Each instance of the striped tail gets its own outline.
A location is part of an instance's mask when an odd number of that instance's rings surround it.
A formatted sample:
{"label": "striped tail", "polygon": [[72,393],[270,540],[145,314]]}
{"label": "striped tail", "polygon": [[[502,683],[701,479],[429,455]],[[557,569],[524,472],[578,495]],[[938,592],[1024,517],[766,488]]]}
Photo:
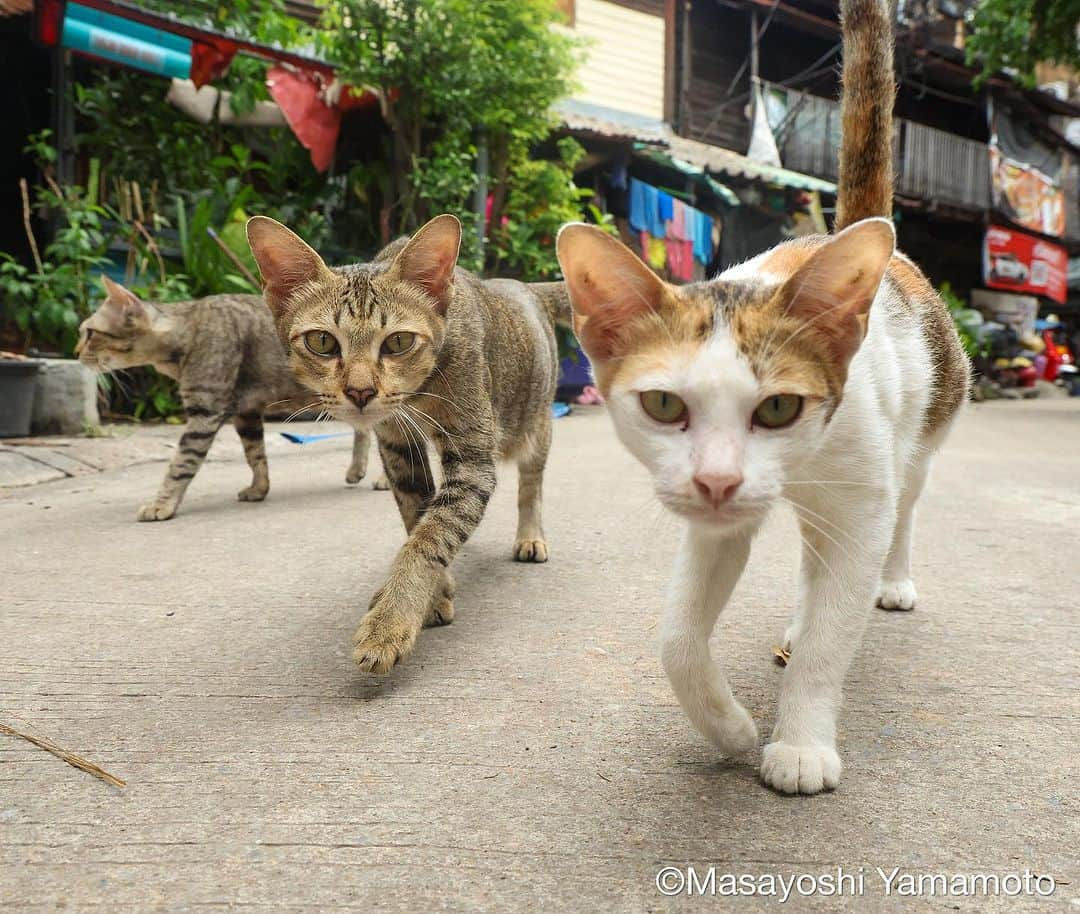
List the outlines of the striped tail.
{"label": "striped tail", "polygon": [[892,114],[895,98],[895,81],[893,65],[893,29],[888,0],[841,0],[843,52],[841,109],[842,128],[835,228],[836,232],[869,216],[891,218],[893,197]]}

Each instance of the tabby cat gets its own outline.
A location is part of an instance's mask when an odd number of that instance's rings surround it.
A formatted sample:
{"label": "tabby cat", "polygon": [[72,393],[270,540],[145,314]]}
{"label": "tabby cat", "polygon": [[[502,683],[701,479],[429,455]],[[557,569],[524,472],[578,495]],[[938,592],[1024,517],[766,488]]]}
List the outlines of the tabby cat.
{"label": "tabby cat", "polygon": [[[385,673],[412,650],[421,627],[452,621],[454,585],[448,566],[481,519],[496,482],[496,459],[515,460],[518,468],[518,528],[512,556],[522,562],[547,562],[548,550],[541,524],[542,477],[551,440],[551,408],[558,373],[554,321],[569,320],[569,305],[563,284],[527,285],[509,280],[484,281],[456,266],[461,235],[460,222],[450,214],[429,221],[410,239],[392,243],[371,263],[332,269],[293,232],[267,217],[253,217],[248,224],[248,237],[295,376],[318,396],[321,408],[358,429],[373,429],[408,536],[355,634],[354,658],[362,670]],[[441,461],[442,483],[437,493],[425,446],[432,441]]]}
{"label": "tabby cat", "polygon": [[708,281],[676,288],[663,283],[621,243],[585,224],[563,227],[557,247],[575,312],[576,327],[621,440],[652,474],[656,495],[686,523],[661,639],[662,661],[679,701],[697,729],[727,755],[758,749],[757,729],[709,653],[708,638],[748,559],[752,538],[770,508],[782,501],[794,507],[802,537],[798,609],[784,642],[791,655],[782,680],[777,718],[759,769],[765,784],[785,793],[813,794],[836,786],[842,769],[835,738],[842,683],[874,601],[884,609],[911,610],[916,598],[910,567],[914,509],[932,460],[965,398],[970,370],[946,307],[919,269],[895,249],[892,213],[891,135],[894,88],[891,18],[886,0],[842,0],[843,47],[842,140],[835,234],[789,241]]}
{"label": "tabby cat", "polygon": [[[270,404],[295,411],[314,399],[292,379],[268,309],[261,297],[249,295],[217,295],[191,301],[157,304],[142,301],[126,288],[103,275],[107,296],[100,308],[82,323],[76,353],[84,364],[102,373],[148,364],[177,381],[188,423],[156,497],[137,511],[140,522],[172,519],[190,482],[202,464],[220,426],[231,415],[253,475],[252,483],[237,494],[241,501],[262,501],[269,491],[269,477],[263,437],[263,413]],[[355,485],[366,475],[370,438],[364,431],[356,431],[347,482]]]}

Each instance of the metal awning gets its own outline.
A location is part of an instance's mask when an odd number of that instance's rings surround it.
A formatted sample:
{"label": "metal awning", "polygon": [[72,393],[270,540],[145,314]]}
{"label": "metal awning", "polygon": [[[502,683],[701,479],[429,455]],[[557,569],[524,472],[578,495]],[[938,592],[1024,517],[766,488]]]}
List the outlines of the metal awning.
{"label": "metal awning", "polygon": [[635,156],[646,159],[664,167],[673,169],[691,177],[703,184],[717,197],[727,205],[733,207],[741,205],[739,198],[731,189],[712,178],[704,169],[684,160],[671,156],[667,150],[654,146],[635,144]]}
{"label": "metal awning", "polygon": [[775,185],[835,195],[837,187],[834,183],[784,168],[761,163],[729,150],[673,135],[669,139],[667,152],[672,158],[682,160],[709,172],[753,180]]}
{"label": "metal awning", "polygon": [[[831,182],[790,170],[757,162],[736,152],[678,136],[665,121],[571,99],[557,103],[555,110],[565,127],[576,133],[633,143],[636,154],[644,155],[656,162],[694,176],[708,178],[708,172],[804,190],[835,194],[836,186]],[[722,184],[713,181],[712,189],[720,198],[737,205],[738,201],[733,192]]]}
{"label": "metal awning", "polygon": [[576,99],[567,99],[555,104],[555,112],[565,126],[570,130],[603,138],[666,145],[670,130],[662,120],[593,104]]}

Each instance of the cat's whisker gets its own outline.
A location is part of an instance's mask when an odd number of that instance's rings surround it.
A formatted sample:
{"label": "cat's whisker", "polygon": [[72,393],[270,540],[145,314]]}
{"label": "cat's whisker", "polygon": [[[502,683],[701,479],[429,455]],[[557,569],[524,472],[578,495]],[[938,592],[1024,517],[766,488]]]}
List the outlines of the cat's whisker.
{"label": "cat's whisker", "polygon": [[859,540],[827,517],[785,496],[781,495],[781,500],[792,506],[797,511],[805,512],[831,528],[841,535],[845,537],[857,547],[860,546]]}
{"label": "cat's whisker", "polygon": [[[848,558],[852,563],[858,563],[858,558],[849,551],[843,544],[821,527],[809,518],[799,513],[797,506],[794,510],[800,524],[803,524],[821,536],[828,540]],[[807,541],[803,536],[804,542]]]}
{"label": "cat's whisker", "polygon": [[[409,449],[409,453],[413,454],[413,444],[412,440],[409,436],[405,427],[402,422],[397,410],[395,410],[392,415],[396,422]],[[410,460],[410,481],[415,481],[415,463]]]}
{"label": "cat's whisker", "polygon": [[833,569],[824,559],[818,551],[806,538],[800,534],[800,538],[803,544],[817,559],[822,566],[833,578],[837,583],[843,585],[843,582]]}
{"label": "cat's whisker", "polygon": [[[453,386],[447,378],[445,374],[440,367],[436,363],[435,370],[442,379],[448,392],[454,397],[458,397],[458,391]],[[458,400],[454,400],[455,406]]]}
{"label": "cat's whisker", "polygon": [[456,411],[461,412],[461,407],[449,398],[426,391],[400,391],[399,393],[403,395],[414,396],[422,396],[429,397],[441,400],[451,405]]}
{"label": "cat's whisker", "polygon": [[821,486],[836,485],[859,486],[877,489],[885,489],[884,484],[878,483],[864,482],[845,480],[785,480],[784,485],[814,485]]}
{"label": "cat's whisker", "polygon": [[411,452],[413,445],[413,432],[407,430],[406,426],[411,426],[419,436],[416,442],[417,459],[420,464],[427,482],[430,487],[434,488],[434,483],[428,468],[427,454],[425,445],[426,437],[422,431],[408,415],[400,410],[395,410],[395,416],[404,421],[403,430],[408,434]]}
{"label": "cat's whisker", "polygon": [[452,443],[453,439],[461,437],[449,432],[438,422],[425,412],[407,403],[403,403],[402,406],[410,411],[418,415],[423,419],[431,423],[436,428],[446,437],[448,444]]}

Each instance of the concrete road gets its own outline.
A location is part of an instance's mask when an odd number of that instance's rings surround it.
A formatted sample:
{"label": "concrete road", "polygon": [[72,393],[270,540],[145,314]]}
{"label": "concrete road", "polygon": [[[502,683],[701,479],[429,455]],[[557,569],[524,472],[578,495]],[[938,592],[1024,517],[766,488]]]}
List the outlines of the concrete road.
{"label": "concrete road", "polygon": [[[797,910],[1078,910],[1078,803],[1080,523],[1080,401],[985,404],[970,409],[936,468],[922,509],[916,557],[921,606],[912,614],[876,612],[848,682],[840,742],[846,773],[837,792],[808,799],[779,797],[760,786],[753,763],[719,761],[677,708],[655,655],[656,619],[678,531],[648,496],[643,473],[616,444],[604,414],[583,410],[559,422],[545,491],[551,563],[526,567],[509,561],[514,525],[513,471],[509,470],[481,528],[457,561],[457,619],[451,627],[425,632],[414,655],[386,679],[359,674],[349,660],[350,635],[404,536],[389,494],[343,486],[349,439],[271,451],[271,498],[254,506],[233,500],[248,478],[235,437],[226,429],[175,521],[137,525],[134,512],[156,487],[164,464],[150,463],[8,492],[0,502],[0,722],[50,737],[128,781],[114,789],[22,741],[0,735],[0,910],[5,911],[548,911],[773,910],[778,897],[722,898],[727,876],[803,878],[789,902]],[[771,726],[780,673],[770,656],[793,607],[797,539],[791,517],[777,516],[765,532],[713,644],[764,735]],[[1053,898],[888,897],[876,867],[905,874],[1034,874],[1057,879]],[[691,865],[700,886],[715,865],[715,898],[663,897],[654,884],[661,867]],[[848,873],[837,900],[820,877]]]}

